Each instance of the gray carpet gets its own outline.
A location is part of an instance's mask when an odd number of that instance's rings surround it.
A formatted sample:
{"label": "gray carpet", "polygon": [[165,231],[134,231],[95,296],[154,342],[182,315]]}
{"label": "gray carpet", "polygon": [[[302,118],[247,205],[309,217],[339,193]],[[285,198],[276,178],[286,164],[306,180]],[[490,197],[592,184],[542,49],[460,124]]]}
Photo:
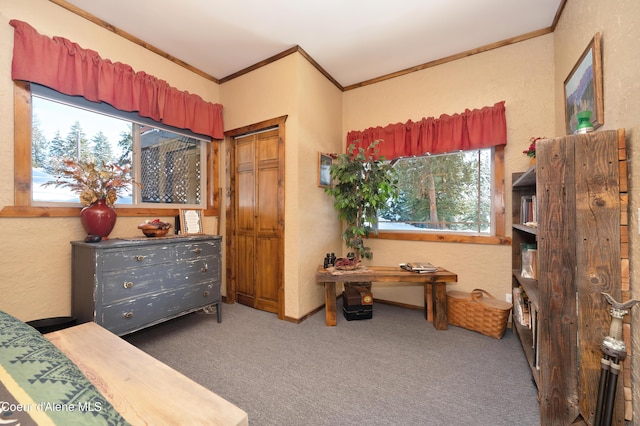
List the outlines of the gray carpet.
{"label": "gray carpet", "polygon": [[341,315],[342,305],[338,299],[338,327],[325,327],[323,310],[298,324],[278,320],[275,315],[237,304],[222,306],[222,323],[218,324],[214,315],[199,313],[176,319],[126,337],[131,343],[245,410],[252,425],[540,425],[537,393],[518,340],[509,328],[501,341],[453,326],[445,331],[436,331],[420,311],[375,303],[372,320],[348,321]]}

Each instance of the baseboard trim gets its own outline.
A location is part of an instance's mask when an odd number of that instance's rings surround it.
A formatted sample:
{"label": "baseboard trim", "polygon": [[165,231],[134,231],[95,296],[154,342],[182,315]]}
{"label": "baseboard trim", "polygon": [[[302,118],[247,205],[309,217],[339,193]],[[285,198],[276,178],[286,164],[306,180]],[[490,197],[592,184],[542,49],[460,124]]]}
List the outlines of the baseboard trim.
{"label": "baseboard trim", "polygon": [[297,323],[299,323],[303,321],[309,317],[317,313],[325,308],[324,304],[315,309],[298,319],[292,317],[286,316],[284,316],[283,320],[290,322]]}
{"label": "baseboard trim", "polygon": [[[374,298],[374,304],[379,303],[397,306],[410,309],[419,310],[423,310],[425,307],[390,301],[382,299],[378,299]],[[286,316],[283,319],[290,322],[296,323],[300,323],[309,317],[325,309],[325,305],[323,304],[315,309],[311,311],[302,317],[298,319],[292,317]],[[342,293],[336,297],[339,299],[342,297]]]}
{"label": "baseboard trim", "polygon": [[424,310],[424,307],[415,305],[408,304],[392,301],[381,299],[375,298],[374,296],[374,306],[376,302],[377,303],[385,304],[402,307],[405,308],[417,310]]}

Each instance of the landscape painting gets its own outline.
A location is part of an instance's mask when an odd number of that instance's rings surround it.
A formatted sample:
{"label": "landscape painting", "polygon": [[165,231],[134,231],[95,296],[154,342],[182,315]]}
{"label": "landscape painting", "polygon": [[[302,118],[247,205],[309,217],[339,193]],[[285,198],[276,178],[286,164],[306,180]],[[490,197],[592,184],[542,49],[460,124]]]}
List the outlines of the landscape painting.
{"label": "landscape painting", "polygon": [[578,123],[577,114],[582,111],[592,111],[592,122],[594,129],[602,125],[604,121],[604,114],[602,94],[602,73],[600,43],[600,35],[598,32],[589,44],[565,81],[564,85],[565,97],[565,114],[567,134],[573,134]]}

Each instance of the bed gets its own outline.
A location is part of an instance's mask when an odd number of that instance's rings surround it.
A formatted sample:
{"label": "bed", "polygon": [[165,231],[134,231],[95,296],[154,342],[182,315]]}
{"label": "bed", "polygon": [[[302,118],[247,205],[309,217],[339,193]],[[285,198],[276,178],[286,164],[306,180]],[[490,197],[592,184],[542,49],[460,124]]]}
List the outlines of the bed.
{"label": "bed", "polygon": [[171,424],[248,425],[246,412],[152,357],[93,322],[86,323],[43,335],[27,324],[0,310],[0,424],[31,425],[152,425]]}

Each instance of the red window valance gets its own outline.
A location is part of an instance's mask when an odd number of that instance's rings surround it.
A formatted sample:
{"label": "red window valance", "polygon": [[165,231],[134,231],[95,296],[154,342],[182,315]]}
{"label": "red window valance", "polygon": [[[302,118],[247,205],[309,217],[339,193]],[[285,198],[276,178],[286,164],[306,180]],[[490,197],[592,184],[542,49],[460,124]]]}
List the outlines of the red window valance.
{"label": "red window valance", "polygon": [[436,154],[464,150],[478,149],[507,144],[506,134],[505,102],[501,101],[492,106],[479,109],[469,110],[459,114],[450,115],[442,115],[438,118],[424,118],[417,122],[409,121],[405,123],[390,124],[384,127],[374,127],[361,131],[350,131],[347,135],[347,149],[352,143],[358,148],[367,149],[371,143],[376,140],[382,141],[377,146],[380,150],[379,154],[389,160],[401,157],[423,155],[427,153]]}
{"label": "red window valance", "polygon": [[170,126],[191,130],[196,133],[210,136],[215,139],[224,139],[223,130],[222,105],[207,102],[197,95],[176,89],[164,81],[143,72],[136,72],[129,66],[118,62],[114,63],[107,59],[102,59],[95,51],[82,48],[78,45],[62,37],[51,38],[41,35],[27,23],[17,20],[11,20],[10,24],[14,27],[14,47],[12,67],[12,79],[34,82],[68,95],[81,96],[93,102],[105,102],[122,111],[137,112],[140,116],[147,117]]}

